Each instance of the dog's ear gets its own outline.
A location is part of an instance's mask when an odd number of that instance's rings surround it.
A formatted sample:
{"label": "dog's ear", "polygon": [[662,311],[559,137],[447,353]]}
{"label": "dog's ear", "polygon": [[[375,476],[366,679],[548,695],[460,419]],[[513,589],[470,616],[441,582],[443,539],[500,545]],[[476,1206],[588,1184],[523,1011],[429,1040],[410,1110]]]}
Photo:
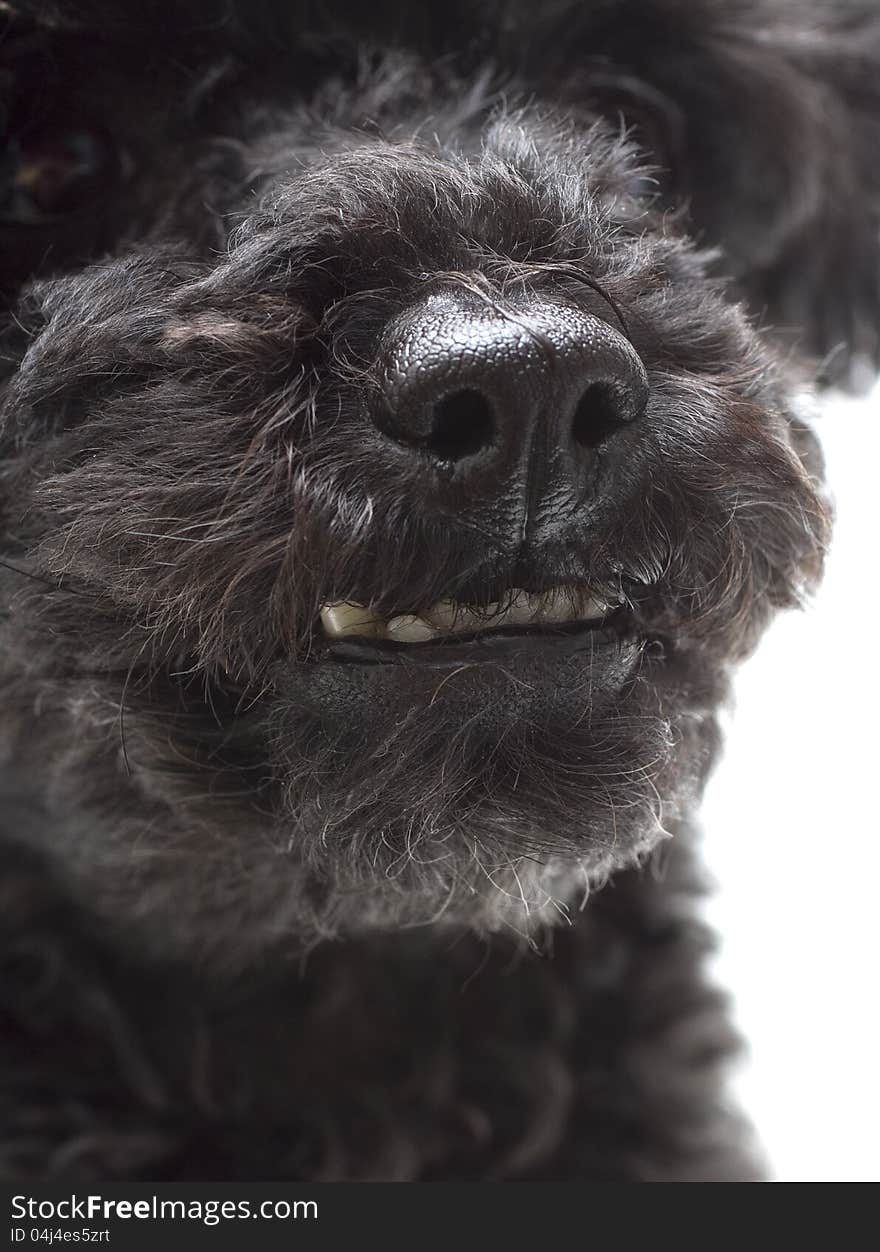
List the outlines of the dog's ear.
{"label": "dog's ear", "polygon": [[826,381],[855,384],[880,365],[880,3],[868,0],[610,0],[603,29],[593,31],[594,39],[611,54],[602,64],[587,57],[587,76],[606,111],[613,108],[632,120],[666,172],[665,195],[689,206],[693,230],[703,242],[720,248],[719,270],[732,277],[761,322],[818,360]]}

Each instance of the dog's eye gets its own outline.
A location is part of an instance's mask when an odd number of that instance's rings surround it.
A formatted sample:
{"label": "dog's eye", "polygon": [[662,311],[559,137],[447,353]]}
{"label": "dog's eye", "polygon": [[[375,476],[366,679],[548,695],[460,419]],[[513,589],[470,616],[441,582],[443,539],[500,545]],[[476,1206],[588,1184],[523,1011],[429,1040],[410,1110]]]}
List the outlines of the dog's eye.
{"label": "dog's eye", "polygon": [[11,142],[0,160],[0,218],[5,221],[26,224],[40,221],[82,208],[97,198],[113,171],[114,161],[111,146],[98,134],[83,129],[49,136],[31,136]]}

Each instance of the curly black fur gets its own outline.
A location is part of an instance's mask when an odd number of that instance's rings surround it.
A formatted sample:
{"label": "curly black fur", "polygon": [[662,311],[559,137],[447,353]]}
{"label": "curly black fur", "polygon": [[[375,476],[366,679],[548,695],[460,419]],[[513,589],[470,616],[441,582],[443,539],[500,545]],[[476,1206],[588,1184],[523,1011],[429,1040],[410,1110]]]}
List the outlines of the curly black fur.
{"label": "curly black fur", "polygon": [[[0,415],[3,936],[0,1160],[10,1178],[750,1178],[758,1171],[744,1128],[724,1107],[720,1067],[734,1045],[719,996],[704,985],[691,814],[719,745],[716,718],[732,671],[777,609],[798,604],[820,575],[828,525],[819,454],[795,399],[810,381],[861,377],[880,356],[880,24],[871,4],[767,0],[599,0],[398,6],[200,0],[192,5],[16,2],[0,7],[0,101],[8,122],[0,175]],[[560,299],[622,328],[648,373],[650,405],[620,467],[599,458],[600,489],[523,540],[507,504],[431,478],[366,419],[387,324],[433,292],[454,293],[515,320],[525,299]],[[448,596],[487,608],[514,587],[576,584],[626,604],[628,626],[609,659],[572,651],[548,667],[480,665],[441,682],[408,666],[317,665],[319,606],[340,599],[411,613]]]}

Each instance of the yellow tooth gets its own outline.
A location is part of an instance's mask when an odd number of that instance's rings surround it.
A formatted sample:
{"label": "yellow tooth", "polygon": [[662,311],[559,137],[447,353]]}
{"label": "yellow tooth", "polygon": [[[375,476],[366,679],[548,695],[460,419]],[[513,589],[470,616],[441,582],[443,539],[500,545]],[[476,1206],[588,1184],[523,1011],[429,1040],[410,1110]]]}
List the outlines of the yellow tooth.
{"label": "yellow tooth", "polygon": [[582,619],[581,597],[572,589],[564,588],[558,588],[546,593],[540,597],[535,597],[541,601],[537,611],[539,619],[563,623]]}
{"label": "yellow tooth", "polygon": [[461,613],[460,607],[452,599],[445,599],[438,602],[424,613],[424,618],[440,632],[447,633],[455,629]]}
{"label": "yellow tooth", "polygon": [[478,628],[485,620],[484,615],[476,613],[472,610],[450,599],[446,599],[438,602],[423,614],[424,619],[440,634],[461,633]]}
{"label": "yellow tooth", "polygon": [[426,641],[435,638],[437,633],[433,626],[420,617],[411,615],[401,615],[390,619],[387,624],[386,631],[386,637],[390,640],[403,643],[413,643]]}
{"label": "yellow tooth", "polygon": [[598,600],[588,596],[580,605],[580,609],[579,616],[581,620],[588,621],[604,618],[609,611],[609,606]]}
{"label": "yellow tooth", "polygon": [[524,626],[545,623],[562,623],[593,620],[605,616],[609,607],[577,587],[561,587],[542,593],[528,593],[523,590],[514,590],[500,602],[490,604],[481,609],[475,609],[448,599],[437,602],[417,620],[429,623],[436,633],[446,635],[504,626]]}
{"label": "yellow tooth", "polygon": [[499,624],[528,625],[534,622],[540,616],[540,603],[544,597],[538,596],[531,596],[527,592],[519,590],[503,601],[499,607]]}
{"label": "yellow tooth", "polygon": [[320,617],[325,634],[332,638],[354,636],[381,637],[384,633],[384,622],[382,618],[365,607],[349,602],[338,602],[325,605],[321,608]]}

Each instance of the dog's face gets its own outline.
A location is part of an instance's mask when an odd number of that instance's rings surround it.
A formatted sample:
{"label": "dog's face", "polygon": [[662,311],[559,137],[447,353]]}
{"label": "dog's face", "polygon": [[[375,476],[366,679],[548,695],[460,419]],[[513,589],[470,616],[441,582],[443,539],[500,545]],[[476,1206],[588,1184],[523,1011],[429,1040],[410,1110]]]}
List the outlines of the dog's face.
{"label": "dog's face", "polygon": [[251,126],[217,186],[230,231],[222,249],[208,250],[184,230],[24,293],[7,338],[16,364],[5,389],[7,555],[33,577],[5,598],[12,754],[48,796],[45,829],[100,909],[146,920],[157,939],[226,952],[371,928],[444,922],[526,930],[577,903],[590,885],[643,856],[669,835],[707,772],[729,665],[750,650],[773,610],[796,602],[819,572],[826,525],[812,439],[791,408],[792,380],[656,197],[635,145],[596,115],[534,103],[503,114],[477,92],[467,105],[437,97],[430,132],[416,139],[356,131],[344,112],[320,126],[297,110]]}

